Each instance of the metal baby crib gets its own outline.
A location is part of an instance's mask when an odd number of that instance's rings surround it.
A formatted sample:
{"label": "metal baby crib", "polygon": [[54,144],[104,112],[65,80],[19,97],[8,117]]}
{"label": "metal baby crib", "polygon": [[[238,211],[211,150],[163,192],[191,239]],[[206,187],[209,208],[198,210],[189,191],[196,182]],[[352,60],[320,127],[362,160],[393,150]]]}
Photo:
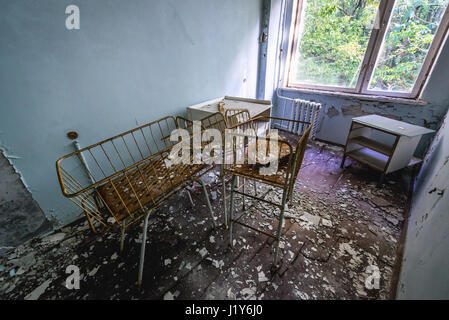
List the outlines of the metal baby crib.
{"label": "metal baby crib", "polygon": [[[229,244],[233,247],[233,224],[235,223],[274,238],[276,243],[273,266],[277,266],[277,261],[280,239],[282,234],[285,206],[291,200],[295,182],[302,162],[312,126],[310,122],[272,117],[257,117],[245,122],[236,125],[226,130],[226,149],[232,153],[232,160],[225,162],[223,169],[224,175],[231,175],[231,186],[229,220],[230,239]],[[243,198],[243,203],[247,197],[276,206],[280,209],[280,213],[276,217],[279,221],[276,235],[261,230],[247,223],[242,222],[241,218],[245,216],[245,206],[242,213],[238,218],[234,217],[234,194],[240,194]],[[263,169],[268,164],[253,156],[261,148],[267,148],[266,153],[275,155],[277,158],[271,158],[270,162],[277,161],[277,171],[270,173],[264,173]],[[252,193],[236,188],[237,177],[254,181],[254,192]],[[280,203],[267,200],[266,197],[274,188],[280,188],[282,192],[282,199]],[[259,195],[256,188],[256,182],[270,185],[271,189]],[[275,139],[277,143],[276,150],[271,150],[270,139]],[[278,129],[279,137],[272,137],[273,129]],[[260,135],[260,128],[264,129],[266,134]],[[226,201],[224,201],[224,210],[226,210]],[[235,162],[240,155],[240,161]],[[224,193],[222,198],[227,199]]]}
{"label": "metal baby crib", "polygon": [[172,196],[187,186],[197,182],[202,185],[213,223],[215,227],[215,218],[209,200],[204,182],[199,178],[210,169],[206,164],[193,165],[180,163],[167,166],[171,150],[177,143],[170,140],[171,132],[180,127],[174,117],[168,116],[102,141],[67,155],[57,160],[56,165],[58,178],[63,195],[68,198],[81,208],[86,216],[91,228],[94,232],[121,231],[120,249],[123,250],[125,229],[145,217],[139,267],[138,284],[141,285],[142,279],[148,221],[150,214]]}

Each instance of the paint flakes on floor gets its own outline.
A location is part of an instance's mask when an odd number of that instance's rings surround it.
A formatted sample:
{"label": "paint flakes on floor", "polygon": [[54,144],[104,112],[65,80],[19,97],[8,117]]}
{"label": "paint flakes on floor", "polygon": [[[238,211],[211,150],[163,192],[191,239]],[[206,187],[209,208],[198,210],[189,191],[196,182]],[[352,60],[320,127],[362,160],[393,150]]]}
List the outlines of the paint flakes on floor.
{"label": "paint flakes on floor", "polygon": [[[349,167],[344,170],[340,169],[341,149],[315,143],[308,147],[291,202],[285,215],[284,230],[280,245],[280,268],[273,271],[271,267],[274,248],[273,239],[240,226],[235,225],[233,248],[228,247],[229,233],[222,225],[213,230],[207,207],[194,200],[193,208],[186,192],[181,193],[162,206],[149,221],[143,284],[140,288],[136,285],[141,239],[139,223],[129,228],[125,240],[123,253],[119,252],[119,234],[96,235],[91,232],[87,222],[83,220],[62,229],[42,239],[37,238],[8,252],[0,261],[0,299],[242,299],[246,300],[265,299],[389,299],[398,242],[404,219],[409,175],[407,170],[388,176],[388,182],[380,188],[376,186],[378,177],[376,173],[349,159]],[[274,233],[277,228],[276,210],[268,204],[247,199],[247,212],[241,221]],[[220,224],[223,220],[221,180],[217,171],[204,176],[211,193],[212,204]],[[70,264],[78,267],[80,272],[80,288],[70,290],[65,286],[69,274],[65,271]],[[373,269],[379,274],[378,289],[367,284],[373,277]],[[281,199],[281,192],[270,192],[267,197],[274,201]],[[242,213],[242,198],[236,195],[236,209]],[[268,191],[267,187],[257,183],[258,194]],[[192,188],[191,192],[201,195],[201,188]],[[254,186],[248,183],[248,191]]]}

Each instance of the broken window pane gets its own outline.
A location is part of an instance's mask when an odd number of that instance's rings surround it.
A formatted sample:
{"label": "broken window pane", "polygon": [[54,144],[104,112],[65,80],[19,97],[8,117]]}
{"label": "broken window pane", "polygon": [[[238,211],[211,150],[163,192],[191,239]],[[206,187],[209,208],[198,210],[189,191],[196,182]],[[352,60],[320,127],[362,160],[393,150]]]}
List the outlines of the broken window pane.
{"label": "broken window pane", "polygon": [[393,11],[390,21],[369,87],[370,90],[380,90],[406,92],[411,92],[418,76],[426,56],[449,1],[447,0],[398,0],[395,5]]}
{"label": "broken window pane", "polygon": [[337,0],[333,1],[323,0],[301,1],[302,5],[298,43],[296,50],[295,60],[290,71],[291,84],[306,84],[355,88],[358,79],[361,65],[365,54],[380,1],[372,0]]}

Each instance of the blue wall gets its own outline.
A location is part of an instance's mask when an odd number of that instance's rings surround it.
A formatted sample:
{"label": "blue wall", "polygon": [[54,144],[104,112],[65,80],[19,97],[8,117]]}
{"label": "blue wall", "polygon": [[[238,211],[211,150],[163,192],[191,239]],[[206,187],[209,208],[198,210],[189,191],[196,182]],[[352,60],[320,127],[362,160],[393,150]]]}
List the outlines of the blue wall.
{"label": "blue wall", "polygon": [[[262,5],[262,0],[69,0],[0,0],[0,145],[47,216],[61,224],[69,222],[78,216],[81,211],[62,196],[56,178],[55,162],[57,158],[73,151],[71,141],[66,138],[66,132],[74,130],[78,132],[81,145],[86,146],[108,137],[169,114],[182,114],[188,105],[225,95],[255,97],[256,88],[258,51],[258,38]],[[71,4],[79,5],[81,15],[81,29],[69,31],[65,27],[65,7]]]}

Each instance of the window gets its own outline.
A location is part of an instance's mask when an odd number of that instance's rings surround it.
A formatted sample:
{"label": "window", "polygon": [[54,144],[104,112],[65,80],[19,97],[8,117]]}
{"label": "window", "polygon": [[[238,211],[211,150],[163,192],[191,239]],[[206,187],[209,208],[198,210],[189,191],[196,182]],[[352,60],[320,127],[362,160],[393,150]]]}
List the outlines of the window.
{"label": "window", "polygon": [[417,98],[420,93],[448,30],[449,0],[298,0],[291,49],[287,86],[294,88],[320,90],[369,95],[377,95],[410,98]]}

